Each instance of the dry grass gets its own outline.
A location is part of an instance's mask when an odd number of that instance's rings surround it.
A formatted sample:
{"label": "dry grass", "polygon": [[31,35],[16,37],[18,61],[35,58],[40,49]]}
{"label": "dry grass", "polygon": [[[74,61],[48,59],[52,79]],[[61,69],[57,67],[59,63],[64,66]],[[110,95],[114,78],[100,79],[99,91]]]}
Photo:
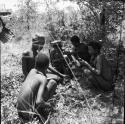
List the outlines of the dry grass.
{"label": "dry grass", "polygon": [[[109,114],[111,110],[112,104],[111,94],[102,94],[95,92],[93,92],[89,90],[84,88],[84,96],[79,84],[78,87],[80,89],[74,90],[76,89],[70,87],[70,84],[72,84],[72,87],[76,87],[75,81],[71,81],[70,83],[64,86],[60,85],[58,86],[57,91],[57,95],[56,95],[50,100],[55,104],[55,108],[58,112],[51,114],[50,120],[51,124],[111,124],[110,122],[111,118]],[[29,49],[30,44],[23,41],[24,42],[19,42],[18,44],[14,43],[1,44],[1,74],[1,123],[4,124],[18,124],[20,123],[18,118],[16,109],[14,106],[16,102],[17,95],[19,91],[19,89],[23,81],[23,76],[21,68],[21,55],[24,50]],[[122,124],[123,121],[123,107],[120,108],[122,110],[121,114],[118,110],[119,110],[119,105],[117,104],[116,103],[114,110],[110,113],[113,115],[113,119],[114,123],[112,124]],[[86,97],[91,108],[88,107],[85,100],[85,96]],[[38,124],[37,122],[33,122],[34,124]],[[118,102],[118,97],[117,100]]]}

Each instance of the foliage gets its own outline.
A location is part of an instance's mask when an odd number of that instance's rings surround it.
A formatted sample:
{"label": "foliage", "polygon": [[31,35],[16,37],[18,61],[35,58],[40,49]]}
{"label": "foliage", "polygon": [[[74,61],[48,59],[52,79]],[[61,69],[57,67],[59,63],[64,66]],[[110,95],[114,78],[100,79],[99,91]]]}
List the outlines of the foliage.
{"label": "foliage", "polygon": [[[76,124],[85,123],[87,124],[92,122],[93,123],[98,124],[109,123],[110,120],[111,122],[111,118],[108,118],[109,114],[113,114],[113,120],[117,123],[123,124],[122,123],[123,113],[123,107],[124,103],[123,96],[124,91],[123,86],[123,82],[124,82],[123,78],[119,75],[120,78],[118,80],[117,86],[115,91],[117,96],[121,96],[119,97],[114,97],[115,102],[113,112],[112,111],[112,94],[108,93],[104,94],[96,91],[91,91],[91,90],[87,88],[87,83],[85,79],[83,78],[81,83],[79,85],[76,81],[72,80],[65,85],[59,85],[57,89],[57,93],[49,102],[53,103],[55,107],[56,111],[55,113],[52,113],[50,119],[49,119],[52,124],[58,123],[62,124],[67,123],[72,123]],[[22,44],[9,43],[5,44],[2,44],[2,69],[1,90],[1,106],[2,114],[1,112],[2,121],[3,123],[7,123],[18,124],[20,123],[19,119],[17,115],[17,111],[15,107],[17,96],[19,92],[20,86],[21,86],[24,79],[21,68],[21,57],[22,51],[23,51],[29,47],[29,43],[25,44],[26,45]],[[121,68],[122,69],[124,65],[123,62],[123,57],[120,58],[122,58],[121,62],[122,66],[120,66]],[[91,107],[91,109],[88,106],[86,102],[85,98],[87,98],[88,102]],[[37,120],[32,122],[28,122],[30,123],[34,123],[38,124]],[[122,73],[119,73],[123,76]],[[123,72],[124,68],[123,70],[120,71]],[[92,113],[90,110],[92,109]]]}
{"label": "foliage", "polygon": [[[72,35],[76,34],[79,35],[82,42],[86,39],[86,43],[92,40],[97,41],[102,38],[101,33],[100,24],[98,23],[99,19],[99,14],[102,10],[103,2],[99,0],[73,0],[80,6],[80,10],[76,11],[71,8],[69,8],[70,13],[66,13],[55,8],[51,9],[48,5],[48,11],[45,13],[38,14],[36,10],[36,4],[32,0],[28,0],[20,4],[20,8],[18,14],[13,14],[10,19],[11,20],[6,20],[8,26],[13,30],[16,35],[16,39],[15,41],[19,40],[18,44],[12,43],[2,44],[2,59],[1,63],[2,67],[1,80],[1,108],[2,112],[1,114],[3,123],[9,123],[16,124],[20,123],[18,118],[17,113],[15,106],[17,96],[20,87],[24,79],[21,68],[21,55],[24,50],[29,49],[30,45],[24,37],[24,35],[31,38],[31,36],[27,36],[28,31],[33,33],[38,32],[47,31],[53,37],[52,40],[56,39],[60,39],[67,42],[65,43],[68,45],[63,47],[68,47],[71,45],[68,41]],[[117,57],[117,48],[112,42],[107,40],[104,45],[104,52],[108,60],[112,62],[118,62],[119,66],[118,70],[119,72],[117,76],[115,91],[115,96],[114,97],[109,93],[104,94],[96,91],[92,91],[83,85],[88,83],[86,78],[84,78],[82,84],[78,84],[76,81],[72,80],[65,85],[59,85],[57,89],[57,94],[49,101],[54,103],[57,112],[51,114],[50,122],[54,124],[57,123],[61,124],[78,123],[78,124],[83,123],[90,124],[88,123],[103,124],[110,123],[111,119],[113,118],[114,123],[118,124],[118,123],[122,124],[123,118],[124,93],[125,71],[125,58],[124,54],[120,54],[119,61]],[[106,35],[116,32],[117,27],[121,23],[122,6],[122,2],[115,2],[110,0],[106,0],[105,6],[106,8]],[[114,98],[114,106],[112,106],[112,98]],[[86,99],[87,99],[89,104],[91,108],[89,108],[87,104]],[[47,43],[45,50],[45,51],[49,48]],[[95,120],[97,122],[90,122]],[[115,66],[118,63],[114,63]],[[112,115],[112,118],[108,117]],[[36,122],[30,122],[33,123],[38,123]]]}
{"label": "foliage", "polygon": [[[20,2],[19,8],[18,15],[12,15],[10,22],[10,24],[16,35],[15,36],[19,35],[19,31],[21,35],[25,35],[26,32],[31,34],[35,32],[32,31],[39,32],[40,32],[44,29],[48,31],[54,39],[60,39],[65,40],[69,39],[72,35],[76,34],[80,36],[81,41],[84,41],[85,38],[88,41],[93,40],[97,41],[108,36],[110,34],[117,33],[117,28],[120,24],[121,22],[121,18],[123,14],[122,10],[123,6],[122,2],[117,2],[109,0],[103,1],[104,2],[97,0],[87,0],[83,1],[79,0],[73,0],[78,3],[79,8],[78,12],[71,7],[68,8],[68,12],[67,12],[63,10],[59,10],[55,7],[50,7],[54,4],[51,5],[51,3],[46,5],[47,6],[46,13],[37,14],[37,8],[38,4],[34,2],[31,0],[25,0],[24,2]],[[105,29],[100,26],[100,14],[102,10],[103,6],[106,10],[105,14],[106,20],[105,25]],[[114,40],[116,39],[116,35],[114,35]],[[55,2],[55,4],[57,3],[59,2]]]}

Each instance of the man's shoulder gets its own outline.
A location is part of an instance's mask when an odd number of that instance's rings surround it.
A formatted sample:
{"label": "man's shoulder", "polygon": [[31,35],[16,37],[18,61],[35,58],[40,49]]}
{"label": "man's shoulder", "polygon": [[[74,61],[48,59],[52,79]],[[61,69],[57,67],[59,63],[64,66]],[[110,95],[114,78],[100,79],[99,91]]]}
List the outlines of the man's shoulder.
{"label": "man's shoulder", "polygon": [[40,74],[36,74],[36,76],[37,80],[41,83],[46,83],[47,81],[47,77],[45,75],[38,73]]}
{"label": "man's shoulder", "polygon": [[97,56],[97,58],[102,60],[106,60],[106,58],[104,54],[101,54]]}
{"label": "man's shoulder", "polygon": [[82,43],[81,42],[77,48],[77,50],[82,51],[89,49],[88,48],[88,46],[86,44]]}
{"label": "man's shoulder", "polygon": [[41,72],[39,72],[34,68],[32,69],[31,69],[28,75],[31,77],[33,77],[35,80],[35,78],[40,81],[43,80],[41,81],[46,80],[46,76]]}
{"label": "man's shoulder", "polygon": [[100,55],[98,59],[104,64],[102,65],[106,67],[104,68],[109,68],[109,70],[111,66],[105,55],[101,54],[103,55]]}
{"label": "man's shoulder", "polygon": [[83,47],[87,47],[87,44],[83,43],[80,43],[80,46]]}
{"label": "man's shoulder", "polygon": [[36,74],[36,78],[40,80],[40,81],[43,80],[41,81],[46,81],[47,80],[46,75],[34,68],[31,70],[31,71]]}
{"label": "man's shoulder", "polygon": [[105,56],[101,54],[97,56],[96,59],[98,61],[104,61],[105,57]]}

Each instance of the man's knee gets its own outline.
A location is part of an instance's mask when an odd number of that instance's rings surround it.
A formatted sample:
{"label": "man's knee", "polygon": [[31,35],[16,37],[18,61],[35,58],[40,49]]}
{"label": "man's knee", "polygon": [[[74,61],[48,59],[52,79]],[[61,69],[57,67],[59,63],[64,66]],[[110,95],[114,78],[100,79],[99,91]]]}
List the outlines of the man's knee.
{"label": "man's knee", "polygon": [[53,84],[57,83],[58,82],[54,79],[50,79],[50,81],[49,82]]}
{"label": "man's knee", "polygon": [[51,79],[48,83],[47,87],[49,91],[50,90],[53,89],[54,91],[57,87],[57,81],[56,81],[53,79]]}
{"label": "man's knee", "polygon": [[49,99],[56,93],[57,83],[55,80],[51,79],[48,83],[47,87],[48,91],[48,99]]}
{"label": "man's knee", "polygon": [[89,75],[88,79],[89,83],[89,85],[93,87],[98,88],[99,86],[98,82],[96,80],[93,75]]}

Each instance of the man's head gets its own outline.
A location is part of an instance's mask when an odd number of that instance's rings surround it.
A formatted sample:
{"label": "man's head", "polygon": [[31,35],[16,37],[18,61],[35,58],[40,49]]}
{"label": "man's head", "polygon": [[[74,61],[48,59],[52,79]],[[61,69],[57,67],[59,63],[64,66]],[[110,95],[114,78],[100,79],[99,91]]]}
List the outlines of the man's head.
{"label": "man's head", "polygon": [[35,38],[32,39],[32,50],[34,55],[36,56],[38,51],[42,50],[45,43],[45,37],[36,35]]}
{"label": "man's head", "polygon": [[102,45],[100,43],[96,42],[89,42],[88,45],[88,50],[90,54],[99,54],[102,47]]}
{"label": "man's head", "polygon": [[74,44],[72,45],[76,47],[80,44],[80,40],[78,36],[74,35],[75,36],[71,37],[71,43]]}
{"label": "man's head", "polygon": [[35,58],[35,68],[39,70],[46,71],[47,67],[48,69],[49,63],[49,57],[45,54],[41,52],[39,52]]}

